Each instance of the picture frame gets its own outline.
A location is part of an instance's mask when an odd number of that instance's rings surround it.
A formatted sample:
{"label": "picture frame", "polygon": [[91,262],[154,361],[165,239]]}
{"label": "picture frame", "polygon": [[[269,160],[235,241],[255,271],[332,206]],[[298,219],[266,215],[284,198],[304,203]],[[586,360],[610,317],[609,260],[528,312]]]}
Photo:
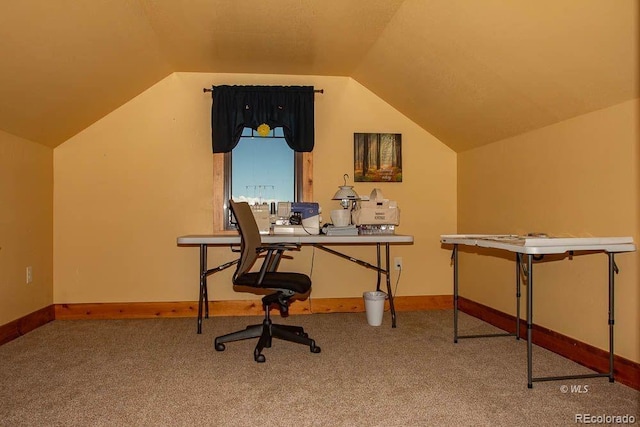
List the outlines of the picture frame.
{"label": "picture frame", "polygon": [[354,182],[402,182],[402,135],[398,133],[354,133]]}

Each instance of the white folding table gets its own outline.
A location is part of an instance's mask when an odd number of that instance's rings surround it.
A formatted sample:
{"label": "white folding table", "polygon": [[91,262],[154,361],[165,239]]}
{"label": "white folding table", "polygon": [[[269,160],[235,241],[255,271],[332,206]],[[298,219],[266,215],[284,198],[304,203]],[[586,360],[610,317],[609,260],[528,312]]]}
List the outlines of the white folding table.
{"label": "white folding table", "polygon": [[[511,235],[491,235],[473,234],[471,235],[441,235],[441,243],[453,246],[452,260],[453,264],[454,320],[454,342],[461,338],[475,338],[499,336],[515,336],[519,340],[520,310],[520,270],[526,277],[527,288],[526,309],[527,341],[527,368],[528,388],[532,388],[532,383],[536,381],[550,381],[570,379],[601,377],[608,377],[610,382],[614,382],[614,273],[618,274],[618,268],[615,262],[615,253],[632,252],[637,249],[632,237],[535,237]],[[609,261],[608,266],[609,306],[608,313],[609,335],[609,372],[580,375],[533,377],[532,371],[533,279],[533,260],[539,260],[547,254],[561,254],[568,253],[571,257],[574,252],[597,253],[607,253]],[[505,333],[478,335],[458,335],[458,249],[459,245],[498,249],[516,253],[516,325],[515,334]],[[522,259],[526,255],[526,264]]]}

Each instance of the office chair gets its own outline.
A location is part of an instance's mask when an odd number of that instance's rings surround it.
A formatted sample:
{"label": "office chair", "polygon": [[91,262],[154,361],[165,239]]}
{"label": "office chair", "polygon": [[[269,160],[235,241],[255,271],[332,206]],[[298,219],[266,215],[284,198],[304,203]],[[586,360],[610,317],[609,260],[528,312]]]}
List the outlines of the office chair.
{"label": "office chair", "polygon": [[[254,361],[261,363],[265,362],[265,357],[262,353],[263,349],[271,347],[273,337],[309,346],[311,353],[320,353],[321,349],[308,335],[302,327],[274,324],[270,318],[269,308],[273,304],[277,304],[283,318],[288,315],[289,301],[293,296],[307,293],[311,287],[311,280],[307,275],[293,272],[276,272],[280,258],[285,250],[298,250],[300,245],[286,244],[279,244],[263,245],[256,222],[250,207],[246,202],[238,202],[230,201],[229,205],[236,220],[241,237],[240,259],[233,277],[233,285],[263,290],[272,291],[262,298],[262,303],[265,315],[262,323],[249,326],[245,329],[214,338],[214,346],[217,351],[225,351],[225,343],[259,337],[254,353]],[[259,272],[249,272],[259,256],[264,253],[265,257]]]}

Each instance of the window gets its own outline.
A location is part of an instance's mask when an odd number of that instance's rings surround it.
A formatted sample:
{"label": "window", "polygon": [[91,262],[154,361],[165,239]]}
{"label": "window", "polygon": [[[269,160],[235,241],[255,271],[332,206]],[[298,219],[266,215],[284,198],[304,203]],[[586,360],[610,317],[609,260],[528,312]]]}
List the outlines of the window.
{"label": "window", "polygon": [[266,137],[258,136],[256,132],[250,128],[245,128],[238,144],[232,152],[214,154],[214,232],[236,229],[230,225],[227,201],[232,198],[237,201],[246,201],[250,203],[266,203],[282,201],[312,201],[311,175],[312,171],[312,154],[295,152],[287,145],[281,128],[272,129]]}
{"label": "window", "polygon": [[274,129],[265,137],[255,135],[255,131],[246,127],[238,144],[233,150],[231,156],[230,198],[236,201],[246,201],[252,204],[258,204],[282,201],[295,201],[295,152],[286,144],[281,127]]}

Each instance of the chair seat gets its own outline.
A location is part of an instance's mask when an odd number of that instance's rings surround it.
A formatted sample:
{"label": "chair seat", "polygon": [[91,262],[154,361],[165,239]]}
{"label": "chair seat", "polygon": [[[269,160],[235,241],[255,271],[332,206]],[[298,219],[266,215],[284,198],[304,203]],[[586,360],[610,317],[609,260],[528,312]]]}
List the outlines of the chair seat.
{"label": "chair seat", "polygon": [[234,282],[236,285],[240,285],[258,288],[285,289],[302,294],[308,292],[311,287],[311,280],[307,275],[293,272],[271,272],[265,273],[265,277],[260,285],[254,285],[258,282],[259,272],[249,272],[235,278]]}

